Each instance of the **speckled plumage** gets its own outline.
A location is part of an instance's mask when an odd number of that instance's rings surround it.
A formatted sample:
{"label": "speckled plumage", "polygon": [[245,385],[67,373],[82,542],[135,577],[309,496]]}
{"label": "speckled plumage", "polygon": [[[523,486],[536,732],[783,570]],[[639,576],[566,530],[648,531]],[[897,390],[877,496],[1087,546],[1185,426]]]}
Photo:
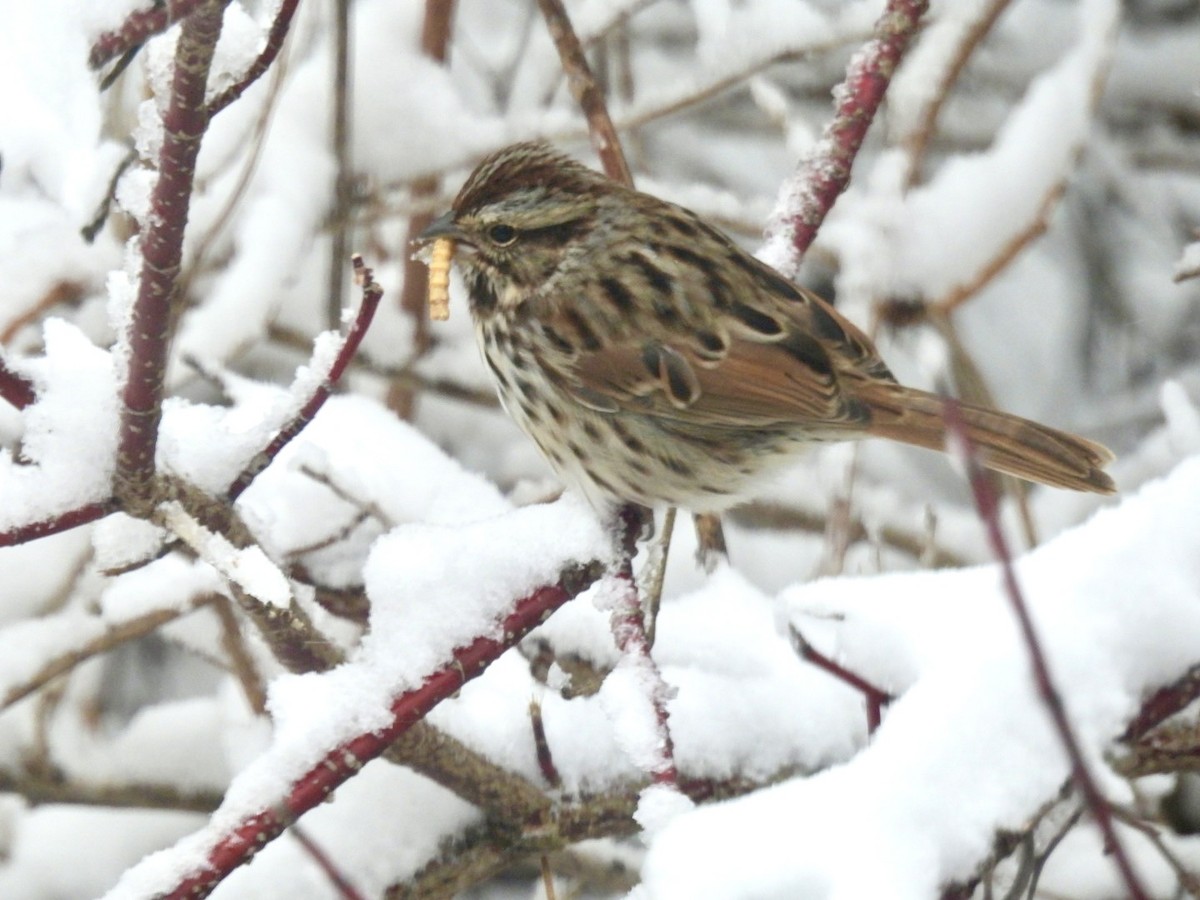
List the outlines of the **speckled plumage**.
{"label": "speckled plumage", "polygon": [[[935,395],[898,385],[867,336],[820,298],[788,281],[686,209],[624,187],[539,143],[513,145],[485,159],[465,183],[449,212],[425,233],[454,239],[481,348],[506,408],[568,484],[583,490],[597,507],[626,502],[712,511],[735,505],[762,479],[811,442],[882,436],[937,450],[944,445],[943,404]],[[1032,480],[1074,489],[1109,492],[1113,485],[1100,468],[1113,457],[1103,446],[1011,415],[962,404],[962,415],[985,465]]]}

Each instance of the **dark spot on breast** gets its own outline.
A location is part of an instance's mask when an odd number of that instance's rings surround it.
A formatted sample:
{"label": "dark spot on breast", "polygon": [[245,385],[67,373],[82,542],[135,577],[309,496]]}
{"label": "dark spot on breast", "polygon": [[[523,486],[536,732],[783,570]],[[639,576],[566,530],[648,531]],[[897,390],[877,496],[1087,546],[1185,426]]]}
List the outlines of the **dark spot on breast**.
{"label": "dark spot on breast", "polygon": [[498,299],[489,279],[484,273],[477,271],[470,277],[468,284],[468,295],[471,308],[476,314],[493,312],[498,307]]}
{"label": "dark spot on breast", "polygon": [[516,388],[523,397],[529,400],[536,399],[537,393],[532,384],[524,378],[516,377]]}
{"label": "dark spot on breast", "polygon": [[507,375],[497,364],[494,360],[491,354],[485,354],[485,359],[488,366],[497,382],[507,391],[511,391],[512,385]]}
{"label": "dark spot on breast", "polygon": [[624,445],[635,454],[644,454],[646,450],[644,443],[632,434],[620,419],[613,419],[610,424],[612,428]]}
{"label": "dark spot on breast", "polygon": [[828,377],[832,377],[834,373],[829,356],[816,339],[803,333],[794,332],[779,344],[788,354],[801,363],[819,374]]}
{"label": "dark spot on breast", "polygon": [[580,341],[586,350],[595,351],[602,347],[602,343],[591,326],[580,312],[576,309],[569,307],[563,313],[578,335]]}
{"label": "dark spot on breast", "polygon": [[567,448],[574,457],[582,463],[586,463],[589,457],[589,453],[577,442],[573,440],[568,442]]}
{"label": "dark spot on breast", "polygon": [[588,438],[590,440],[597,443],[601,442],[602,438],[600,431],[594,423],[590,421],[584,421],[583,426],[584,433]]}
{"label": "dark spot on breast", "polygon": [[664,457],[660,460],[670,471],[683,477],[690,477],[694,474],[692,468],[679,460],[672,457]]}
{"label": "dark spot on breast", "polygon": [[549,325],[542,325],[542,332],[546,339],[557,349],[566,354],[571,354],[575,352],[575,348],[573,344],[564,338],[559,332]]}
{"label": "dark spot on breast", "polygon": [[738,320],[754,331],[768,337],[780,336],[784,330],[782,323],[773,317],[747,304],[736,303],[731,306],[730,311]]}
{"label": "dark spot on breast", "polygon": [[621,281],[612,277],[606,277],[601,280],[601,286],[610,303],[621,313],[630,313],[635,307],[635,301],[633,295]]}
{"label": "dark spot on breast", "polygon": [[639,459],[635,458],[630,458],[625,461],[625,463],[631,470],[644,477],[649,476],[650,472],[649,467]]}
{"label": "dark spot on breast", "polygon": [[542,423],[542,417],[537,407],[532,403],[526,400],[522,400],[520,406],[526,417],[533,423]]}
{"label": "dark spot on breast", "polygon": [[597,487],[611,495],[615,495],[619,496],[620,492],[614,488],[610,482],[596,473],[594,469],[589,468],[587,471],[588,476]]}
{"label": "dark spot on breast", "polygon": [[556,403],[549,403],[546,407],[551,417],[555,423],[561,426],[566,422],[566,415],[563,409]]}

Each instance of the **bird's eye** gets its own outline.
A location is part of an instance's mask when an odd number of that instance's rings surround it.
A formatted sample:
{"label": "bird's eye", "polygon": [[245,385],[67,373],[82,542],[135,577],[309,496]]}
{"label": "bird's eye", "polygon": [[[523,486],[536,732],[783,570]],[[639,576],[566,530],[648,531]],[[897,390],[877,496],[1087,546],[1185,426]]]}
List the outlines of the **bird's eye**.
{"label": "bird's eye", "polygon": [[506,246],[512,244],[518,236],[517,231],[514,227],[506,224],[500,223],[491,226],[488,230],[488,237],[496,246]]}

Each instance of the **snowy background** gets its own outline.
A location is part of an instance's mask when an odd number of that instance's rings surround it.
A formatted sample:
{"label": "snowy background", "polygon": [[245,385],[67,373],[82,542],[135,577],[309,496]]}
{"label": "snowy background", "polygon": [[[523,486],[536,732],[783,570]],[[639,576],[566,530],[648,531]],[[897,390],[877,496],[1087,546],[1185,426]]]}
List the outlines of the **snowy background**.
{"label": "snowy background", "polygon": [[[585,125],[533,0],[459,0],[439,62],[428,37],[438,3],[361,0],[350,5],[347,78],[336,78],[337,3],[301,1],[278,60],[203,133],[188,218],[154,459],[175,493],[139,508],[120,490],[130,332],[146,271],[138,237],[162,225],[153,203],[179,27],[156,34],[126,61],[89,65],[92,48],[140,6],[130,0],[0,0],[0,790],[0,897],[148,898],[176,887],[246,818],[273,807],[338,745],[389,727],[395,698],[418,689],[475,638],[506,639],[498,623],[523,599],[581,563],[615,564],[613,534],[560,486],[494,401],[457,282],[446,324],[403,310],[409,233],[447,206],[475,160],[513,141],[546,136],[595,166]],[[213,890],[216,897],[544,896],[543,853],[558,897],[721,898],[1125,897],[1129,894],[1075,790],[962,472],[945,457],[874,444],[820,448],[725,523],[731,558],[708,571],[696,562],[691,522],[680,516],[669,556],[652,654],[668,687],[669,727],[683,792],[647,787],[658,739],[644,668],[617,649],[610,620],[621,580],[605,575],[422,719],[421,739],[371,763]],[[1200,686],[1200,254],[1200,5],[1190,0],[944,0],[932,3],[840,197],[797,274],[869,330],[902,381],[974,397],[1109,444],[1120,494],[1109,499],[1038,488],[1006,495],[1001,517],[1056,686],[1142,886],[1150,897],[1200,896],[1200,725],[1187,704]],[[781,227],[804,189],[794,176],[832,114],[831,94],[883,11],[882,0],[580,0],[566,4],[604,89],[639,187],[696,209],[785,271],[797,266]],[[385,293],[340,391],[233,503],[230,488],[328,374],[362,293],[352,282],[348,252],[361,252]],[[233,0],[208,78],[210,97],[237,82],[264,45],[277,3]],[[871,734],[863,694],[798,655],[795,635],[891,697]],[[1151,730],[1136,728],[1160,688],[1184,711]],[[305,636],[307,657],[263,625],[275,615]],[[348,126],[339,145],[332,122],[340,94]],[[641,550],[633,569],[646,573],[656,552]]]}

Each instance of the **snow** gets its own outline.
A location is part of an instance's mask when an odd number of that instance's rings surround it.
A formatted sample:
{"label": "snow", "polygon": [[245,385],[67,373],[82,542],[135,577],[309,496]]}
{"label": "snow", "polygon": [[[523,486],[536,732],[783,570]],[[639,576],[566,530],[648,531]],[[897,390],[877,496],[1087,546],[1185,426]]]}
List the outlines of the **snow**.
{"label": "snow", "polygon": [[230,784],[223,803],[203,831],[127,872],[107,897],[134,897],[168,888],[180,870],[202,865],[205,846],[241,819],[277,802],[295,779],[318,763],[329,749],[357,735],[382,728],[390,721],[390,701],[451,661],[451,652],[480,636],[500,637],[500,620],[516,599],[555,579],[569,561],[608,557],[612,542],[581,499],[568,496],[555,504],[516,510],[506,516],[452,526],[406,525],[376,542],[363,573],[372,602],[372,625],[353,661],[325,674],[285,675],[272,681],[268,704],[275,727],[270,748],[245,767]]}
{"label": "snow", "polygon": [[[158,525],[121,515],[0,551],[0,698],[60,669],[46,687],[0,711],[0,778],[7,785],[56,774],[61,791],[152,788],[225,797],[216,816],[50,804],[14,792],[0,797],[0,897],[145,897],[170,887],[242,818],[269,807],[337,744],[387,723],[394,698],[448,664],[455,648],[498,632],[511,603],[576,561],[612,558],[612,535],[559,486],[534,448],[498,409],[421,389],[404,421],[389,373],[411,365],[422,377],[490,391],[460,282],[430,354],[414,359],[414,322],[398,310],[413,176],[435,174],[444,204],[482,152],[543,134],[588,159],[583,122],[535,9],[523,0],[458,3],[447,66],[421,52],[422,4],[354,3],[352,145],[354,241],[388,292],[361,354],[323,408],[235,502],[254,540],[242,549],[167,506]],[[597,870],[622,867],[646,897],[937,897],[1058,796],[1067,766],[1029,678],[1027,658],[960,475],[935,456],[870,443],[815,449],[726,525],[733,559],[705,573],[684,515],[675,532],[653,654],[662,679],[617,649],[610,617],[624,583],[606,576],[430,713],[426,721],[574,815],[589,804],[637,813],[603,821],[606,840],[568,847]],[[1000,405],[1112,444],[1119,499],[1032,489],[1028,503],[1044,544],[1018,561],[1018,573],[1090,764],[1107,795],[1143,812],[1185,866],[1200,864],[1200,844],[1155,816],[1175,776],[1123,781],[1106,766],[1144,695],[1197,663],[1200,458],[1199,280],[1171,281],[1195,266],[1200,184],[1194,167],[1200,24],[1183,3],[1027,0],[1004,12],[953,88],[916,187],[908,188],[907,135],[980,2],[935,2],[802,273],[865,328],[886,298],[936,299],[970,279],[1039,214],[1043,198],[1062,181],[1067,191],[1039,237],[953,320]],[[150,40],[107,93],[85,61],[92,40],[146,0],[0,3],[0,340],[5,364],[33,382],[38,401],[22,411],[0,402],[0,533],[111,496],[128,333],[178,28]],[[343,341],[325,322],[334,157],[329,144],[330,6],[302,3],[277,67],[214,120],[202,144],[183,255],[187,282],[157,445],[159,469],[219,498],[325,380]],[[640,186],[746,235],[793,205],[801,187],[787,177],[828,121],[830,93],[878,17],[882,1],[585,0],[569,5],[620,124]],[[383,896],[441,859],[454,862],[496,819],[421,774],[373,761],[299,824],[364,896]],[[206,602],[234,582],[262,602],[297,605],[348,660],[328,673],[287,674],[239,609]],[[338,896],[310,854],[285,833],[219,886],[214,896]],[[1087,822],[1072,829],[1043,872],[1044,891],[1090,898],[1124,893]],[[930,329],[878,329],[881,353],[903,380],[932,386],[947,377],[946,342]],[[276,3],[231,3],[209,94],[236,79],[261,46]],[[796,654],[790,630],[896,697],[870,737],[861,695]],[[848,549],[840,577],[811,581],[832,556],[823,530],[831,502],[846,497],[867,535]],[[749,796],[699,806],[649,777],[663,750],[650,694],[662,690],[682,783],[706,797]],[[1120,832],[1155,897],[1177,893],[1176,876],[1139,832]],[[117,184],[115,209],[91,245],[82,236],[129,149],[141,154]],[[928,573],[891,533],[977,565]],[[529,717],[535,698],[560,785],[545,782]],[[95,656],[99,641],[145,616],[170,622]],[[482,900],[530,893],[520,874],[470,889]],[[623,891],[592,882],[561,887],[600,897]],[[1067,799],[1038,830],[1042,836],[1077,808]],[[275,339],[274,325],[303,336],[305,346]],[[344,619],[319,604],[330,596],[349,605]],[[1009,859],[992,891],[1000,896],[1017,863]],[[777,241],[763,255],[792,262]],[[247,699],[266,689],[266,715]]]}
{"label": "snow", "polygon": [[22,454],[32,465],[18,463],[6,447],[0,459],[0,492],[5,498],[0,508],[0,532],[21,524],[49,518],[107,497],[116,460],[117,389],[108,354],[94,346],[75,326],[58,319],[48,319],[44,326],[45,356],[26,360],[13,367],[32,380],[37,391],[37,401],[25,410]]}
{"label": "snow", "polygon": [[[873,578],[820,581],[785,593],[792,620],[803,628],[815,619],[831,627],[833,644],[821,649],[859,674],[900,694],[867,748],[846,764],[733,801],[704,808],[672,822],[652,844],[644,872],[647,897],[929,897],[946,881],[966,878],[991,846],[995,828],[1017,828],[1057,791],[1068,773],[1066,760],[1035,687],[994,565],[949,574],[909,573]],[[1093,769],[1100,770],[1106,745],[1120,732],[1144,694],[1185,670],[1194,661],[1200,618],[1194,587],[1200,578],[1193,513],[1200,496],[1200,459],[1192,459],[1137,494],[1019,560],[1016,571],[1044,643],[1057,688]],[[1109,777],[1100,782],[1115,801],[1125,800],[1122,783]],[[872,865],[862,865],[862,847],[871,847]]]}
{"label": "snow", "polygon": [[1090,126],[1094,98],[1110,54],[1120,7],[1109,0],[1090,0],[1079,7],[1080,32],[1074,47],[1053,67],[1036,78],[987,151],[948,160],[929,183],[911,191],[904,200],[903,220],[917,225],[902,232],[895,261],[898,277],[934,299],[967,282],[1014,236],[1039,217],[1038,208],[1052,188],[1066,176]]}

